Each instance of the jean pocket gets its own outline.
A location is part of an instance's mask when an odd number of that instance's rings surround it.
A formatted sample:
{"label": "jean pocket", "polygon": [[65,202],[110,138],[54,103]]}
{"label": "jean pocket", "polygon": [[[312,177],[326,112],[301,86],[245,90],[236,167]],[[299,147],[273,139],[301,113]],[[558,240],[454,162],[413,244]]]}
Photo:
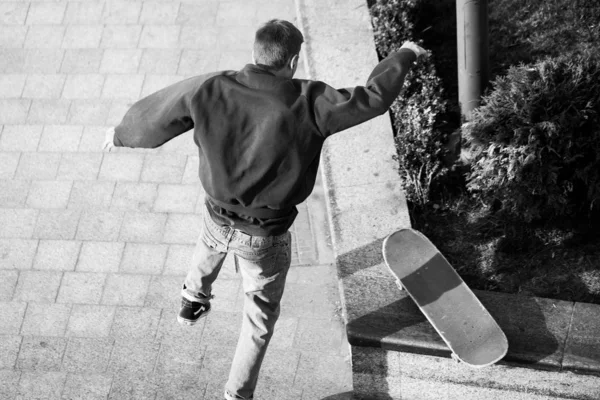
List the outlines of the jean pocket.
{"label": "jean pocket", "polygon": [[237,252],[236,256],[238,265],[243,273],[252,281],[260,282],[269,281],[275,279],[279,273],[285,271],[289,268],[291,261],[291,250],[289,244],[280,244],[267,249],[265,253],[261,252],[248,254],[241,252]]}
{"label": "jean pocket", "polygon": [[217,250],[219,246],[219,242],[211,235],[211,233],[206,230],[204,230],[201,235],[201,237],[205,244],[212,249]]}
{"label": "jean pocket", "polygon": [[266,258],[264,263],[265,267],[262,274],[261,278],[266,279],[270,278],[274,275],[279,273],[283,270],[289,268],[291,260],[290,248],[289,244],[283,244],[275,247],[276,249],[276,253]]}

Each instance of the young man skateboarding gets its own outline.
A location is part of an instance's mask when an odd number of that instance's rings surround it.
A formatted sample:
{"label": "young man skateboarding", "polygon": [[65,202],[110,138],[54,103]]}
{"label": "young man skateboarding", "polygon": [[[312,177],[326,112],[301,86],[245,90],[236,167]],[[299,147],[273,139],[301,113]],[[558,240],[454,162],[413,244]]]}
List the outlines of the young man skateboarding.
{"label": "young man skateboarding", "polygon": [[221,71],[190,78],[161,90],[135,103],[128,111],[119,125],[107,132],[106,149],[116,146],[154,148],[193,128],[199,152],[199,177],[206,193],[202,232],[197,242],[189,272],[182,286],[182,305],[177,319],[182,324],[193,325],[211,311],[212,285],[218,275],[227,253],[233,253],[236,269],[241,272],[245,297],[241,331],[225,391],[225,399],[252,399],[260,368],[280,312],[280,303],[291,258],[289,229],[297,215],[296,206],[305,200],[313,190],[323,142],[331,135],[385,113],[402,89],[404,79],[411,66],[426,51],[409,41],[375,67],[365,86],[337,90],[319,81],[293,79],[298,65],[303,36],[292,23],[281,20],[270,20],[256,32],[253,54],[254,64],[249,64],[239,71]]}

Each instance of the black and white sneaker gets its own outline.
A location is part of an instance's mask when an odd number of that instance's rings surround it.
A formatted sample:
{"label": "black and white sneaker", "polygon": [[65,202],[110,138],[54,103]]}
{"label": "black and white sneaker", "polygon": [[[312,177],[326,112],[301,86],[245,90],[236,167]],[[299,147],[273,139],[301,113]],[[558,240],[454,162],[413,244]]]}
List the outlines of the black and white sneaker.
{"label": "black and white sneaker", "polygon": [[[232,394],[228,391],[226,390],[224,394],[225,398],[225,400],[232,400],[241,399],[243,400],[246,399],[237,395]],[[253,398],[253,396],[252,396],[247,399],[252,400]]]}
{"label": "black and white sneaker", "polygon": [[206,317],[211,310],[210,299],[214,296],[211,296],[204,299],[196,301],[192,301],[185,297],[182,297],[182,301],[181,308],[178,315],[177,319],[180,324],[185,325],[191,326],[197,323],[199,319]]}

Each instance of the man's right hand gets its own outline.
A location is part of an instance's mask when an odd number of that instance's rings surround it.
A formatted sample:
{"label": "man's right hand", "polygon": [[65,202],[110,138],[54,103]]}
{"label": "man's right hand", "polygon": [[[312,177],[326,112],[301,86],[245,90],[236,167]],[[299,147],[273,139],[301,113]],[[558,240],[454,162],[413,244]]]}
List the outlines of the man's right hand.
{"label": "man's right hand", "polygon": [[409,49],[413,51],[417,57],[417,59],[428,54],[428,51],[423,48],[419,46],[415,43],[411,41],[406,41],[401,47],[401,49]]}

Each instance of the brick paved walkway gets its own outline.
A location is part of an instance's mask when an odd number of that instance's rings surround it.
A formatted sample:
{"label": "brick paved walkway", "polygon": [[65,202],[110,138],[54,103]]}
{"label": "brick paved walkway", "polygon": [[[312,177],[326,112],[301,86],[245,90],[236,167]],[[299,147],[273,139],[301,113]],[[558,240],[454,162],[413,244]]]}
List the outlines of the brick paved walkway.
{"label": "brick paved walkway", "polygon": [[[190,132],[155,150],[117,149],[109,154],[99,151],[106,128],[119,122],[125,110],[138,98],[186,77],[218,69],[239,69],[249,60],[253,33],[258,24],[272,17],[295,20],[295,0],[97,1],[1,1],[0,6],[0,399],[220,399],[239,331],[242,297],[240,281],[228,259],[215,288],[214,312],[199,326],[185,329],[176,324],[180,288],[198,232],[199,213],[203,194],[197,179],[198,158]],[[282,306],[282,315],[260,379],[256,399],[314,400],[352,390],[349,351],[338,313],[338,293],[333,258],[326,243],[328,234],[321,184],[302,206],[293,230],[294,246],[293,264]]]}

